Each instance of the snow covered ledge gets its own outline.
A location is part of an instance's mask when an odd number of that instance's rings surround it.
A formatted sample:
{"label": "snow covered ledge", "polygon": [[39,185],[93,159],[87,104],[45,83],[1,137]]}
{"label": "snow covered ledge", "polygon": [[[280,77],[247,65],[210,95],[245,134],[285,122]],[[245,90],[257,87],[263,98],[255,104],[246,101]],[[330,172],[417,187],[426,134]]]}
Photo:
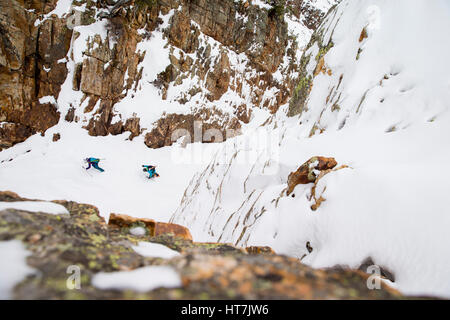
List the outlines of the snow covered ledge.
{"label": "snow covered ledge", "polygon": [[1,259],[0,268],[0,300],[13,299],[12,290],[16,284],[29,275],[35,273],[34,269],[33,269],[26,264],[26,258],[31,254],[25,248],[21,241],[17,240],[10,241],[4,241],[0,242],[0,255]]}

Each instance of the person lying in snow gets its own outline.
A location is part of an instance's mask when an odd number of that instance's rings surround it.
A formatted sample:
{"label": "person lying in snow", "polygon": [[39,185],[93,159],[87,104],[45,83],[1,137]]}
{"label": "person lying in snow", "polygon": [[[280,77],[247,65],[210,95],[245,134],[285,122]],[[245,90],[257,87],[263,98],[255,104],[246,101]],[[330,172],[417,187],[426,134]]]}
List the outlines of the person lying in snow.
{"label": "person lying in snow", "polygon": [[145,169],[142,170],[149,173],[149,175],[148,179],[150,179],[154,177],[159,177],[159,175],[160,174],[156,173],[156,167],[151,165],[145,165],[141,166]]}
{"label": "person lying in snow", "polygon": [[96,169],[100,171],[100,172],[104,172],[104,169],[100,168],[98,165],[100,159],[96,158],[87,158],[84,160],[88,163],[88,167],[85,169],[87,170],[91,168],[91,165]]}

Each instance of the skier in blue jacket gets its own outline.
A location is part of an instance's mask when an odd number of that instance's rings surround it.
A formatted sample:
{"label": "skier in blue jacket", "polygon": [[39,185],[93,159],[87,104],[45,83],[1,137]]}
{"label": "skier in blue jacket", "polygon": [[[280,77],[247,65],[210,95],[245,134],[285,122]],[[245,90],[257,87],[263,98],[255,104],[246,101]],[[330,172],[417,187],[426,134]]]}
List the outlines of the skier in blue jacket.
{"label": "skier in blue jacket", "polygon": [[98,165],[100,159],[96,158],[87,158],[84,160],[88,163],[88,167],[85,169],[87,170],[91,168],[91,166],[100,171],[100,172],[104,172],[104,169],[100,168]]}
{"label": "skier in blue jacket", "polygon": [[142,165],[143,169],[144,167],[143,171],[149,173],[149,175],[148,179],[152,179],[154,177],[159,177],[159,175],[160,174],[156,173],[156,167],[151,165]]}

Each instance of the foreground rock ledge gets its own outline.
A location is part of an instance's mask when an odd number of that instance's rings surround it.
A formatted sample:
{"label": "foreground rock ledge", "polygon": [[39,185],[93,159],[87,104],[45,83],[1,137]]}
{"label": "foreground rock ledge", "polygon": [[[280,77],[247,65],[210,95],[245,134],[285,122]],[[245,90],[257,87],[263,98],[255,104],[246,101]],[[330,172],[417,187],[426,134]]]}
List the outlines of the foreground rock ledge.
{"label": "foreground rock ledge", "polygon": [[[270,248],[265,247],[259,248],[255,247],[245,250],[221,243],[197,243],[183,237],[177,237],[173,232],[139,236],[131,235],[128,227],[108,226],[100,216],[96,207],[89,205],[66,201],[54,201],[66,207],[71,215],[54,215],[9,209],[0,211],[0,242],[15,239],[21,240],[31,253],[27,260],[28,265],[40,271],[35,275],[29,276],[15,286],[13,294],[14,299],[398,299],[402,297],[399,293],[383,284],[381,290],[369,290],[366,285],[368,276],[360,271],[346,270],[316,270],[302,264],[296,259],[275,254]],[[175,289],[166,289],[162,288],[143,293],[126,290],[100,290],[91,284],[92,277],[97,273],[130,270],[149,265],[170,265],[181,275],[182,287]],[[141,241],[149,241],[163,244],[182,253],[177,257],[169,260],[143,257],[134,251],[131,246]],[[68,290],[66,286],[67,276],[67,268],[72,265],[78,265],[81,270],[81,290]],[[11,192],[0,192],[0,201],[20,201],[27,200]]]}

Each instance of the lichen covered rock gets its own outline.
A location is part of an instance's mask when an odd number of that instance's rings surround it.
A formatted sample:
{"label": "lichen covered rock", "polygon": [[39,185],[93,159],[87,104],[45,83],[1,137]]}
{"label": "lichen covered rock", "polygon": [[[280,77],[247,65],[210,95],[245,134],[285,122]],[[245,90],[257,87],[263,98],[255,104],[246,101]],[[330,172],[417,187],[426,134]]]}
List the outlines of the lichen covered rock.
{"label": "lichen covered rock", "polygon": [[[359,271],[343,270],[315,270],[300,263],[297,259],[276,255],[268,249],[248,249],[253,253],[268,253],[266,254],[249,254],[244,250],[228,244],[214,243],[196,243],[186,237],[178,237],[172,232],[155,235],[132,235],[127,228],[139,221],[127,216],[113,216],[113,223],[106,224],[94,206],[67,201],[54,201],[66,207],[70,215],[56,215],[9,209],[0,211],[0,241],[15,239],[21,240],[32,254],[27,260],[28,265],[39,271],[23,280],[14,287],[13,298],[18,299],[362,299],[393,299],[402,298],[399,293],[383,284],[381,290],[369,290],[366,284],[368,276]],[[150,265],[171,266],[180,276],[183,285],[179,288],[161,288],[146,292],[137,292],[132,290],[114,289],[103,290],[93,286],[92,279],[99,272],[127,271]],[[151,258],[140,255],[132,248],[141,241],[148,241],[162,244],[182,254],[172,259]],[[80,269],[80,289],[70,289],[67,285],[70,274],[67,269],[74,266]],[[6,202],[27,200],[11,192],[0,192],[0,201]],[[164,224],[164,230],[174,230],[167,228],[168,224]]]}

